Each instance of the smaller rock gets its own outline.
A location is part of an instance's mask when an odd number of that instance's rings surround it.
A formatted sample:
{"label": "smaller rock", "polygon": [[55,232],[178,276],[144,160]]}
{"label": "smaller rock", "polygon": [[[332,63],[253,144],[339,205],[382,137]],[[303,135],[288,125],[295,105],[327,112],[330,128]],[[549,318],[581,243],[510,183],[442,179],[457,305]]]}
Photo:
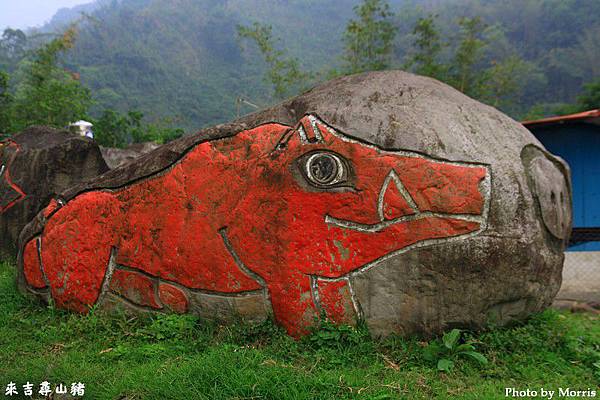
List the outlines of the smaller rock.
{"label": "smaller rock", "polygon": [[118,148],[100,147],[101,153],[109,168],[113,169],[130,162],[136,159],[142,155],[150,152],[160,146],[159,144],[152,142],[146,142],[144,143],[135,143],[124,149]]}
{"label": "smaller rock", "polygon": [[16,256],[16,243],[23,227],[43,208],[47,205],[53,196],[76,184],[86,182],[107,171],[108,167],[103,159],[98,146],[93,140],[64,131],[39,126],[29,128],[0,143],[0,238],[0,256],[11,257]]}

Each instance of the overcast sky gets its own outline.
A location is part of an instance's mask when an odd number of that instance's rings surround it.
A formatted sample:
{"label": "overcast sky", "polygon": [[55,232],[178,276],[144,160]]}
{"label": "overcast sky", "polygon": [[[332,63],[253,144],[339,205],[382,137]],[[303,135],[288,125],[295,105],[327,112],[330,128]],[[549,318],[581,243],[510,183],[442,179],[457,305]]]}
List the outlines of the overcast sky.
{"label": "overcast sky", "polygon": [[64,7],[71,7],[80,4],[88,3],[92,0],[0,0],[0,31],[7,27],[18,28],[22,29],[29,27],[39,26],[50,20],[57,10]]}

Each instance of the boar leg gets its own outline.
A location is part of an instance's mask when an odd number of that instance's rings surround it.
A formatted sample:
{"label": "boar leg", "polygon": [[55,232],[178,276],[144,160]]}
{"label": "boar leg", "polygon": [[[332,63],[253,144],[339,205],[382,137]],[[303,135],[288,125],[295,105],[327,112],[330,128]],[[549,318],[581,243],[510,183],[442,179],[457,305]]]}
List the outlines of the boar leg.
{"label": "boar leg", "polygon": [[315,278],[313,289],[314,296],[319,306],[321,311],[328,320],[338,324],[347,324],[352,325],[356,324],[358,316],[352,297],[350,283],[347,279],[333,280],[327,280]]}
{"label": "boar leg", "polygon": [[47,277],[52,297],[58,307],[85,313],[95,304],[108,285],[108,279],[114,266],[116,255],[117,236],[122,218],[118,204],[112,194],[104,192],[89,192],[79,196],[65,205],[49,218],[42,235],[41,246],[41,266]]}
{"label": "boar leg", "polygon": [[268,283],[270,297],[275,319],[279,324],[283,326],[290,335],[297,338],[309,332],[309,327],[314,325],[318,320],[318,314],[317,309],[314,303],[311,291],[311,277],[301,273],[297,272],[290,276],[282,277],[283,279]]}

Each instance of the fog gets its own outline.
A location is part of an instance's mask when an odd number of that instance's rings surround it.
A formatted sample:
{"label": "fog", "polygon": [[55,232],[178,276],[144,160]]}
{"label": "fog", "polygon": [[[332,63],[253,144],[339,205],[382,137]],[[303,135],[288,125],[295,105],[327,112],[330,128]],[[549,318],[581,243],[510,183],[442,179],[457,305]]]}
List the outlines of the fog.
{"label": "fog", "polygon": [[90,2],[85,0],[26,0],[22,1],[18,0],[0,0],[0,30],[3,30],[7,27],[23,29],[25,28],[39,26],[50,20],[57,10],[64,7],[69,7]]}

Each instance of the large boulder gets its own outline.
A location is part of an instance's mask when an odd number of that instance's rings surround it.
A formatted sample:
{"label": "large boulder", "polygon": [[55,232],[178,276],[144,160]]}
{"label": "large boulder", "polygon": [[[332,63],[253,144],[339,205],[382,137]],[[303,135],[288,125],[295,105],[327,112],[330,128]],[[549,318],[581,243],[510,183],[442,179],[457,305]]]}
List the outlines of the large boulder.
{"label": "large boulder", "polygon": [[47,205],[51,198],[69,187],[96,177],[108,169],[101,155],[97,144],[92,140],[75,135],[68,132],[40,126],[30,128],[0,143],[0,226],[0,256],[16,257],[17,240],[21,230],[41,209]]}
{"label": "large boulder", "polygon": [[548,307],[560,286],[563,254],[571,223],[570,179],[567,164],[552,155],[519,123],[439,82],[398,71],[368,73],[336,79],[274,107],[172,142],[87,184],[66,191],[22,231],[19,262],[21,288],[66,309],[84,313],[95,303],[108,309],[124,307],[136,311],[170,310],[225,320],[264,318],[270,314],[294,336],[303,335],[319,316],[347,324],[363,319],[374,335],[422,333],[431,334],[453,327],[481,328],[491,323],[504,324]]}

